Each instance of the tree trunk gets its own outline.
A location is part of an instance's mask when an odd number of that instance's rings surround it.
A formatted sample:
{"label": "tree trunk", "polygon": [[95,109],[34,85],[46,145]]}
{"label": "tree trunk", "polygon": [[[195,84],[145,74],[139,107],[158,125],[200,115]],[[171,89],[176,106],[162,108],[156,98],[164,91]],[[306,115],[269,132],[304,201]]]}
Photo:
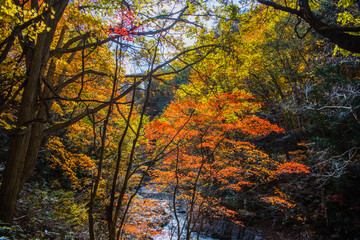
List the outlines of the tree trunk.
{"label": "tree trunk", "polygon": [[18,121],[17,125],[20,130],[11,140],[9,155],[5,168],[0,193],[0,221],[6,222],[11,224],[15,214],[17,199],[20,191],[26,181],[31,175],[35,166],[43,135],[43,131],[44,123],[35,121],[36,115],[41,113],[37,113],[38,107],[38,92],[41,88],[41,79],[48,62],[50,53],[50,48],[55,32],[58,23],[69,1],[50,1],[50,6],[55,10],[55,15],[53,19],[49,16],[45,17],[44,22],[52,29],[48,32],[43,32],[39,34],[33,51],[28,51],[26,58],[30,60],[27,66],[27,79],[25,84],[20,107],[18,114]]}
{"label": "tree trunk", "polygon": [[[24,88],[18,119],[18,127],[26,127],[25,133],[17,134],[11,144],[10,153],[5,169],[4,176],[0,192],[0,204],[2,207],[0,210],[0,220],[10,223],[14,216],[17,198],[21,187],[22,174],[26,163],[26,156],[30,141],[33,125],[32,121],[35,119],[35,111],[37,99],[37,92],[41,69],[41,61],[44,55],[44,42],[46,38],[45,32],[38,37],[38,42],[34,50],[29,71],[27,82]],[[36,149],[31,149],[32,151],[36,151]]]}
{"label": "tree trunk", "polygon": [[15,140],[12,142],[11,147],[9,158],[6,165],[2,183],[0,191],[0,220],[7,223],[11,223],[15,213],[16,203],[20,188],[21,180],[21,175],[23,171],[25,157],[28,143],[31,135],[27,133],[21,136],[17,136]]}

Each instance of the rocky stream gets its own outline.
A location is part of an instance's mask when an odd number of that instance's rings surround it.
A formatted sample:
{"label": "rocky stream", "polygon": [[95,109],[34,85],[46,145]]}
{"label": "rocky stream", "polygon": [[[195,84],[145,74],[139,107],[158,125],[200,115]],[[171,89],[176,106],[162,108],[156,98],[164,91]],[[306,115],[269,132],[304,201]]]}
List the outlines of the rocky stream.
{"label": "rocky stream", "polygon": [[[198,225],[194,228],[194,232],[190,235],[192,240],[261,240],[265,240],[260,230],[240,226],[228,221],[209,219],[206,218],[200,231],[200,226]],[[144,199],[148,199],[157,203],[158,211],[163,213],[160,222],[158,229],[160,233],[152,237],[153,240],[178,240],[177,223],[174,212],[172,210],[169,197],[164,193],[158,192],[150,188],[142,187],[139,192],[140,197]],[[184,224],[186,214],[186,210],[184,206],[178,206],[177,212],[180,225],[180,229],[182,229]],[[186,239],[185,233],[182,233],[180,238],[181,240]],[[200,234],[196,233],[200,232]]]}

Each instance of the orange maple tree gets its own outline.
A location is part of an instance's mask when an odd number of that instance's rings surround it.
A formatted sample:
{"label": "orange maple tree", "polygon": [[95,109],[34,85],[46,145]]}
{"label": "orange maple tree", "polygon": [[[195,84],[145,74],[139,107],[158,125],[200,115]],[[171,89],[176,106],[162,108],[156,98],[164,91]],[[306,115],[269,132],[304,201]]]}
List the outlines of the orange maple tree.
{"label": "orange maple tree", "polygon": [[[220,218],[230,218],[236,222],[236,212],[222,205],[221,196],[228,194],[235,194],[275,178],[282,173],[309,173],[307,167],[299,163],[282,163],[273,159],[250,142],[251,139],[272,133],[284,133],[283,129],[265,119],[261,118],[255,114],[260,111],[262,104],[256,101],[253,96],[235,89],[232,93],[213,92],[195,101],[189,97],[184,97],[170,104],[161,118],[151,122],[146,129],[146,136],[149,140],[149,147],[155,154],[159,154],[164,146],[168,146],[169,150],[163,155],[163,161],[151,173],[155,186],[163,191],[168,191],[173,198],[173,206],[175,210],[178,203],[186,203],[187,213],[186,217],[187,231],[192,232],[196,222],[200,221],[201,215],[208,215]],[[280,197],[272,197],[271,201],[283,207],[293,207],[286,201],[285,196]],[[264,198],[260,200],[267,202],[270,198]]]}

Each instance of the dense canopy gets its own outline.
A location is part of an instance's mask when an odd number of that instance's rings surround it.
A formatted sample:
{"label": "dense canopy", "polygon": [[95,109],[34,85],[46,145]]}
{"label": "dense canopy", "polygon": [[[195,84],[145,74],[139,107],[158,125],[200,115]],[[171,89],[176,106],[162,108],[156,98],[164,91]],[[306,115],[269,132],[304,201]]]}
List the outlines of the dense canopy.
{"label": "dense canopy", "polygon": [[313,1],[251,0],[247,1],[93,0],[0,0],[0,239],[188,239],[246,239],[250,236],[267,239],[358,239],[360,230],[359,166],[360,130],[360,58],[360,15],[358,2],[349,0]]}

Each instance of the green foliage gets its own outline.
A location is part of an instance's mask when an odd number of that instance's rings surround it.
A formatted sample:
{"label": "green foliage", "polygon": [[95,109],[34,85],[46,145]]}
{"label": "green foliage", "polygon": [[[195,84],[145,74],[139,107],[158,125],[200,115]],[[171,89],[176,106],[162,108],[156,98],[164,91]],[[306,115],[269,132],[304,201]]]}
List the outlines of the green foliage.
{"label": "green foliage", "polygon": [[10,240],[25,239],[28,237],[18,225],[12,226],[8,226],[8,225],[1,222],[0,223],[0,240]]}
{"label": "green foliage", "polygon": [[72,239],[80,237],[86,237],[87,212],[86,205],[80,195],[74,192],[70,191],[67,192],[61,189],[57,190],[44,185],[33,183],[31,185],[27,185],[24,192],[19,200],[20,204],[20,216],[17,221],[19,223],[26,223],[23,227],[23,231],[33,237],[43,239]]}
{"label": "green foliage", "polygon": [[[169,80],[156,81],[152,83],[152,88],[153,90],[150,96],[147,113],[152,120],[155,116],[159,116],[163,111],[174,99],[175,94],[177,89],[183,84],[188,81],[188,77],[190,73],[190,68],[182,71],[174,76],[171,76],[171,79]],[[164,72],[171,72],[174,70],[169,67],[168,69],[164,69]]]}
{"label": "green foliage", "polygon": [[360,106],[359,84],[347,76],[342,69],[341,65],[337,67],[323,65],[314,71],[317,80],[314,84],[308,96],[308,100],[311,105],[307,108],[310,110],[305,113],[313,125],[312,133],[314,140],[314,144],[321,149],[331,148],[340,154],[354,146],[360,146],[359,138],[360,139],[359,131],[360,129],[360,123],[357,118],[360,112],[359,106]]}

